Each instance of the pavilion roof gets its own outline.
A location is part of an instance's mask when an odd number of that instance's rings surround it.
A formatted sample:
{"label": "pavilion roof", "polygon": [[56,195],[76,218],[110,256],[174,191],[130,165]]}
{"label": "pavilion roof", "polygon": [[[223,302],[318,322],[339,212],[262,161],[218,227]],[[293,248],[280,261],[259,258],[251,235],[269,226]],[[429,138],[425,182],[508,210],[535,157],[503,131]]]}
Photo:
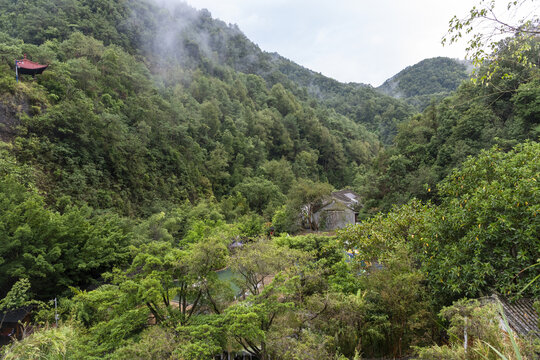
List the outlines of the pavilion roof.
{"label": "pavilion roof", "polygon": [[25,54],[24,59],[20,60],[16,60],[17,66],[18,67],[24,69],[32,70],[43,69],[49,66],[47,65],[43,65],[32,61],[27,59]]}

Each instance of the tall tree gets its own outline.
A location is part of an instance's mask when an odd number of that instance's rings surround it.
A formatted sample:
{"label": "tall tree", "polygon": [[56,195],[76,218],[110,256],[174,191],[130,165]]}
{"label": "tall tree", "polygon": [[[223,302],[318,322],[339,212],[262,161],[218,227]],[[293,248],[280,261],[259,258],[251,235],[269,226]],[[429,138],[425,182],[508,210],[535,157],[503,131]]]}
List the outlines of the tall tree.
{"label": "tall tree", "polygon": [[301,179],[292,186],[288,194],[288,206],[306,221],[311,230],[318,230],[318,225],[314,220],[314,213],[322,207],[324,199],[326,198],[332,193],[333,188],[329,183],[314,182],[310,180]]}

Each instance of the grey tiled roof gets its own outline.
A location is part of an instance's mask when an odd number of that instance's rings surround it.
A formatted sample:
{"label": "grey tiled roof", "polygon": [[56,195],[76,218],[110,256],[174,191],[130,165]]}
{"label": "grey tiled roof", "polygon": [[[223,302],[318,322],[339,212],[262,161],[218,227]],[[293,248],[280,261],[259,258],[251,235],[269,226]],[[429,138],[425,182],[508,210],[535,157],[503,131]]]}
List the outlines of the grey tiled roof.
{"label": "grey tiled roof", "polygon": [[332,198],[333,198],[348,205],[350,205],[355,204],[359,202],[359,195],[356,193],[348,189],[338,191],[334,192],[331,194]]}
{"label": "grey tiled roof", "polygon": [[489,302],[493,302],[500,301],[504,311],[505,316],[512,330],[521,335],[530,335],[540,337],[540,332],[538,325],[539,317],[533,305],[535,300],[527,298],[520,299],[515,301],[511,301],[499,295],[494,294],[491,297],[483,299]]}

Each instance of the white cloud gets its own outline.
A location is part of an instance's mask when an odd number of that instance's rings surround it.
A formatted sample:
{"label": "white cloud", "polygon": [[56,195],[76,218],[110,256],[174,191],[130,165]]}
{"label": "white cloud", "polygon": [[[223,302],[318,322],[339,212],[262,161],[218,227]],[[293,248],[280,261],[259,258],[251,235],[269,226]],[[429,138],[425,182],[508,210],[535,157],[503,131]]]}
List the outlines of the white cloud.
{"label": "white cloud", "polygon": [[440,41],[448,29],[448,22],[453,15],[464,16],[474,3],[469,0],[337,0],[333,1],[313,0],[188,0],[189,4],[197,8],[207,8],[214,16],[228,23],[236,23],[245,34],[265,51],[276,52],[308,68],[345,82],[364,82],[376,86],[404,68],[428,57],[443,56],[461,58],[465,56],[464,45],[443,48]]}

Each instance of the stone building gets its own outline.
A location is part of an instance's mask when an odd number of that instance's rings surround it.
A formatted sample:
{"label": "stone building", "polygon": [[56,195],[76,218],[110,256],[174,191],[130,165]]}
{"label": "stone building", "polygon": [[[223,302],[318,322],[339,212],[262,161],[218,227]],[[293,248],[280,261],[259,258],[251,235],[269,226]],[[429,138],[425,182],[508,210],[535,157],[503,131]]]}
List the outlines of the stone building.
{"label": "stone building", "polygon": [[324,200],[322,205],[313,215],[313,220],[319,230],[333,230],[343,228],[350,224],[354,225],[357,221],[358,213],[357,209],[360,205],[359,199],[359,195],[348,189],[333,192],[328,198]]}

